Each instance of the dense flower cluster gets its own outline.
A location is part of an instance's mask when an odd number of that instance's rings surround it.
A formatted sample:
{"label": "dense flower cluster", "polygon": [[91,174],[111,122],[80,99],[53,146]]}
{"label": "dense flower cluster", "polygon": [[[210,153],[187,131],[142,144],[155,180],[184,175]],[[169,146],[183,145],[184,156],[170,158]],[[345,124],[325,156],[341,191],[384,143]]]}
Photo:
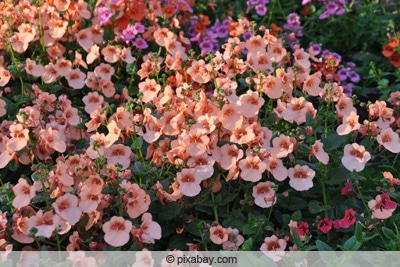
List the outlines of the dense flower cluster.
{"label": "dense flower cluster", "polygon": [[[352,202],[355,195],[361,198],[359,186],[378,153],[385,153],[396,160],[400,150],[399,92],[393,93],[387,102],[378,100],[367,105],[367,116],[361,121],[356,100],[352,96],[352,84],[361,81],[353,63],[343,63],[339,54],[325,50],[317,43],[304,50],[295,38],[303,36],[300,18],[296,13],[289,14],[283,28],[293,33],[291,37],[262,27],[255,29],[247,18],[235,19],[227,17],[212,23],[206,15],[193,16],[194,1],[177,0],[157,1],[103,0],[90,7],[84,0],[34,2],[22,0],[16,5],[7,0],[0,4],[1,28],[0,50],[11,55],[0,57],[0,115],[2,119],[0,133],[0,169],[11,171],[28,166],[29,171],[8,184],[10,201],[0,212],[0,248],[12,245],[22,249],[24,245],[56,240],[60,250],[59,237],[64,236],[66,250],[102,250],[106,246],[142,249],[157,245],[176,234],[201,237],[202,243],[185,243],[185,249],[219,248],[237,251],[245,242],[261,232],[263,238],[249,247],[267,251],[298,250],[301,242],[309,242],[312,236],[341,233],[361,221],[374,227],[393,215],[397,207],[395,189],[400,183],[393,175],[393,166],[383,173],[383,190],[367,195],[368,201],[362,209]],[[292,215],[291,199],[301,199],[302,194],[311,200],[308,212],[321,214],[313,221]],[[347,204],[336,209],[327,202],[327,184]],[[251,209],[246,227],[223,214]],[[327,1],[326,16],[344,13],[342,1]],[[255,8],[258,15],[265,15],[268,1],[247,1],[249,9]],[[18,107],[8,99],[20,93],[27,101]],[[311,189],[323,198],[312,211]],[[348,177],[329,180],[338,168]],[[209,202],[211,197],[213,205],[195,210],[203,202]],[[162,223],[176,218],[172,230]],[[286,212],[284,220],[271,217],[277,210],[276,218]],[[166,242],[169,250],[181,247]],[[20,92],[13,92],[16,83],[20,83]],[[6,68],[19,60],[17,68]],[[15,108],[14,114],[9,114],[13,104]]]}

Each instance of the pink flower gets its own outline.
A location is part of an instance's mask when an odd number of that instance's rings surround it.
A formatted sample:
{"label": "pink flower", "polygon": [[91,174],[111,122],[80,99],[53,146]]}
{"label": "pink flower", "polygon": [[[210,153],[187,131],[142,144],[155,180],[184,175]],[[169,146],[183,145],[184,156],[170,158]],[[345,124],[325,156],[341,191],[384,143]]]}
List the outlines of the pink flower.
{"label": "pink flower", "polygon": [[315,172],[306,165],[303,166],[297,165],[293,168],[288,169],[288,175],[290,179],[289,183],[291,187],[298,191],[305,191],[313,187],[313,181],[312,181],[315,175]]}
{"label": "pink flower", "polygon": [[352,182],[350,181],[346,181],[345,184],[346,185],[342,188],[341,193],[343,195],[352,195],[354,194],[354,190],[352,186]]}
{"label": "pink flower", "polygon": [[59,214],[61,218],[65,220],[71,225],[73,225],[77,223],[80,219],[82,212],[80,208],[78,208],[78,199],[75,195],[69,194],[65,194],[65,195],[58,197],[56,201],[52,205],[55,210],[57,214]]}
{"label": "pink flower", "polygon": [[271,151],[272,156],[276,157],[277,158],[282,158],[287,156],[291,153],[293,152],[294,146],[289,136],[286,136],[282,134],[278,137],[275,137],[272,142],[273,146],[272,150]]}
{"label": "pink flower", "polygon": [[103,226],[103,230],[105,234],[104,237],[105,242],[110,245],[115,247],[119,247],[124,245],[129,242],[130,236],[130,232],[132,229],[132,222],[127,220],[126,220],[122,217],[113,216],[110,221],[106,222]]}
{"label": "pink flower", "polygon": [[344,116],[343,121],[344,122],[340,125],[338,127],[336,131],[338,134],[339,135],[345,135],[350,133],[351,132],[357,131],[360,127],[360,123],[358,121],[359,116],[356,115],[356,112],[352,111],[351,111],[349,115]]}
{"label": "pink flower", "polygon": [[275,195],[275,191],[271,187],[275,186],[275,184],[269,181],[265,182],[261,182],[257,184],[257,185],[253,187],[253,192],[252,194],[255,200],[254,199],[255,204],[263,208],[267,208],[270,207],[276,203],[277,198]]}
{"label": "pink flower", "polygon": [[141,234],[141,238],[144,243],[154,244],[155,240],[159,240],[161,238],[162,234],[162,230],[160,225],[152,220],[152,215],[149,213],[145,213],[142,215]]}
{"label": "pink flower", "polygon": [[81,89],[83,88],[85,84],[85,80],[86,76],[80,69],[74,69],[70,71],[65,77],[67,79],[69,86],[75,89]]}
{"label": "pink flower", "polygon": [[243,150],[240,149],[235,145],[226,144],[221,147],[221,155],[220,164],[223,169],[228,170],[229,170],[236,165],[237,161],[241,159],[243,156]]}
{"label": "pink flower", "polygon": [[344,218],[339,220],[338,223],[341,228],[348,228],[356,222],[355,215],[355,211],[353,209],[349,209],[345,211],[345,213]]}
{"label": "pink flower", "polygon": [[201,188],[200,184],[202,180],[200,176],[196,173],[196,170],[192,168],[190,169],[184,168],[181,172],[177,173],[177,180],[179,183],[179,189],[183,195],[185,195],[191,197],[195,196],[199,194],[201,190]]}
{"label": "pink flower", "polygon": [[368,162],[369,161],[371,157],[369,152],[365,150],[365,147],[356,143],[352,143],[354,144],[347,144],[344,148],[344,155],[342,159],[342,163],[346,169],[352,171],[354,170],[358,172],[362,171],[364,169],[366,162]]}
{"label": "pink flower", "polygon": [[228,240],[226,241],[222,244],[222,248],[225,250],[232,251],[237,251],[240,245],[243,244],[244,240],[244,238],[241,234],[240,236],[238,229],[229,227],[228,229],[227,227]]}
{"label": "pink flower", "polygon": [[[287,243],[284,239],[278,239],[278,237],[274,235],[270,236],[272,237],[267,237],[264,239],[264,243],[261,245],[260,250],[267,256],[271,258],[276,262],[280,260],[284,255],[284,250],[286,249]],[[275,253],[267,253],[270,252],[272,251]]]}
{"label": "pink flower", "polygon": [[36,196],[36,189],[34,186],[30,186],[27,182],[26,179],[20,178],[17,183],[12,189],[15,195],[15,197],[12,203],[13,207],[17,208],[21,208],[25,206],[29,205],[30,202],[32,198]]}
{"label": "pink flower", "polygon": [[243,180],[248,181],[255,182],[259,181],[262,177],[262,172],[263,174],[266,169],[266,165],[263,161],[262,162],[258,156],[247,156],[246,158],[239,161],[239,166],[241,170],[241,176]]}
{"label": "pink flower", "polygon": [[46,237],[47,238],[51,237],[54,231],[59,224],[60,220],[59,216],[58,215],[54,215],[52,211],[51,210],[43,214],[43,210],[39,210],[36,214],[36,215],[30,217],[28,221],[28,225],[29,229],[36,228],[37,230],[36,235],[37,237],[42,236]]}
{"label": "pink flower", "polygon": [[210,240],[214,243],[218,245],[220,245],[228,240],[228,236],[227,229],[221,226],[222,225],[216,225],[218,226],[214,226],[210,227],[209,232],[210,230]]}
{"label": "pink flower", "polygon": [[317,226],[317,227],[321,232],[325,234],[329,232],[329,230],[330,232],[333,226],[333,222],[332,220],[328,218],[324,218],[323,220],[320,220]]}
{"label": "pink flower", "polygon": [[314,144],[312,145],[312,149],[309,155],[309,160],[311,159],[311,155],[314,155],[318,160],[319,161],[325,165],[327,165],[329,161],[329,156],[323,149],[323,144],[320,140],[316,140]]}
{"label": "pink flower", "polygon": [[393,153],[400,153],[400,142],[399,135],[390,128],[385,128],[387,129],[383,129],[377,137],[377,140],[380,145],[382,145],[388,150]]}
{"label": "pink flower", "polygon": [[372,210],[372,214],[371,218],[384,219],[391,217],[393,212],[394,212],[397,207],[397,203],[391,200],[389,195],[385,193],[384,193],[380,195],[377,195],[375,199],[368,202],[368,207]]}
{"label": "pink flower", "polygon": [[105,152],[105,156],[107,159],[107,163],[112,164],[119,164],[123,170],[129,167],[131,161],[130,158],[132,152],[130,148],[130,147],[120,144],[114,144],[107,148]]}

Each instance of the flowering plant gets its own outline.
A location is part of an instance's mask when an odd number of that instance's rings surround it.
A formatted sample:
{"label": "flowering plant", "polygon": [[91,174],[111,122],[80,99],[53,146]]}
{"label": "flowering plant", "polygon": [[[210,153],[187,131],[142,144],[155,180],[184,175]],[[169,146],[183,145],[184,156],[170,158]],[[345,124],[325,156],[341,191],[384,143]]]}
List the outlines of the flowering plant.
{"label": "flowering plant", "polygon": [[[344,61],[339,54],[326,50],[318,43],[304,45],[300,42],[304,28],[297,13],[290,13],[283,27],[255,18],[255,23],[245,17],[237,18],[232,9],[230,16],[211,18],[201,12],[205,3],[181,0],[157,1],[106,0],[96,1],[56,0],[52,1],[6,0],[0,4],[2,38],[0,42],[1,129],[0,134],[1,203],[0,220],[0,248],[7,250],[41,249],[54,250],[167,250],[319,250],[398,249],[398,185],[400,115],[399,92],[391,92],[387,101],[361,102],[351,88],[361,80],[354,63]],[[259,16],[267,14],[269,1],[248,1],[248,15],[254,8]],[[343,15],[343,4],[331,15]],[[218,8],[210,3],[207,8]]]}

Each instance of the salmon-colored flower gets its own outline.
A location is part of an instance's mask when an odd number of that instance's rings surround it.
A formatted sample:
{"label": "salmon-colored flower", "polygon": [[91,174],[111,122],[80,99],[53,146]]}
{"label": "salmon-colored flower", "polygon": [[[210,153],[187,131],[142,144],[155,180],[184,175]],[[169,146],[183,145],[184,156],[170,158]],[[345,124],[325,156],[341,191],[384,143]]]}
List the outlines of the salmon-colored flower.
{"label": "salmon-colored flower", "polygon": [[[272,237],[267,237],[264,239],[264,243],[261,245],[260,249],[266,256],[271,258],[276,262],[280,260],[284,255],[284,250],[286,249],[287,243],[284,239],[278,239],[278,237],[274,235],[270,236]],[[275,252],[273,253],[267,253],[271,251]]]}
{"label": "salmon-colored flower", "polygon": [[124,245],[129,242],[130,236],[130,232],[132,229],[132,222],[124,219],[123,217],[113,216],[108,222],[104,223],[103,228],[104,234],[105,232],[104,238],[105,242],[110,245],[115,247],[119,247]]}
{"label": "salmon-colored flower", "polygon": [[382,145],[388,150],[393,153],[400,153],[400,142],[399,135],[395,132],[393,132],[392,128],[387,128],[382,130],[381,130],[380,134],[377,136],[377,140],[380,145]]}
{"label": "salmon-colored flower", "polygon": [[316,140],[314,144],[312,145],[312,149],[310,152],[309,156],[309,160],[311,160],[311,155],[314,155],[318,160],[319,161],[325,165],[327,165],[329,161],[329,156],[323,149],[323,144],[320,140]]}
{"label": "salmon-colored flower", "polygon": [[102,199],[102,195],[101,193],[95,194],[97,193],[92,193],[89,187],[85,188],[87,189],[82,189],[79,195],[80,198],[79,207],[82,211],[83,212],[87,213],[91,213],[95,211],[99,205]]}
{"label": "salmon-colored flower", "polygon": [[185,144],[186,146],[186,150],[189,155],[193,157],[198,156],[206,152],[208,145],[209,141],[210,141],[208,137],[205,133],[204,129],[191,129],[191,130],[187,132],[183,132],[181,136],[183,137],[182,140]]}
{"label": "salmon-colored flower", "polygon": [[85,28],[76,33],[75,36],[77,41],[79,45],[85,49],[85,51],[89,52],[94,44],[92,32],[91,32],[90,28]]}
{"label": "salmon-colored flower", "polygon": [[126,204],[125,208],[129,216],[134,219],[138,217],[149,209],[150,203],[150,197],[144,190],[140,188],[138,184],[133,184],[125,180],[119,185],[126,190],[124,197],[125,202],[126,200]]}
{"label": "salmon-colored flower", "polygon": [[369,201],[368,203],[368,207],[372,210],[372,214],[371,218],[384,219],[390,218],[397,207],[397,203],[391,200],[389,195],[385,193],[382,194],[378,195],[377,195],[375,199]]}
{"label": "salmon-colored flower", "polygon": [[239,167],[241,170],[241,176],[243,180],[248,181],[255,182],[259,181],[262,177],[262,172],[263,174],[266,169],[266,165],[263,161],[262,162],[258,156],[250,156],[250,155],[246,157],[246,158],[239,161]]}
{"label": "salmon-colored flower", "polygon": [[192,168],[190,169],[185,168],[181,170],[183,171],[177,173],[177,180],[179,184],[179,189],[182,194],[191,197],[195,196],[199,194],[201,190],[201,188],[200,184],[202,180],[200,176],[196,173],[196,170]]}
{"label": "salmon-colored flower", "polygon": [[5,110],[6,102],[2,99],[0,97],[0,117],[4,116],[5,114],[6,116],[6,108]]}
{"label": "salmon-colored flower", "polygon": [[11,44],[13,50],[18,53],[22,53],[26,51],[29,45],[29,42],[26,41],[25,37],[22,33],[16,32],[9,40]]}
{"label": "salmon-colored flower", "polygon": [[35,197],[36,195],[36,189],[34,186],[30,186],[27,182],[26,179],[20,178],[17,183],[12,189],[15,195],[15,197],[12,203],[13,207],[17,208],[21,208],[30,204],[31,199]]}
{"label": "salmon-colored flower", "polygon": [[277,158],[282,158],[287,156],[291,153],[293,152],[294,146],[294,145],[290,137],[289,137],[282,134],[278,137],[275,137],[272,141],[273,147],[271,151],[272,156],[276,157]]}
{"label": "salmon-colored flower", "polygon": [[115,68],[110,65],[106,63],[102,63],[94,69],[94,74],[97,75],[95,76],[104,80],[111,80],[112,77],[115,72]]}
{"label": "salmon-colored flower", "polygon": [[27,74],[37,77],[39,77],[43,74],[44,70],[44,67],[41,65],[36,63],[35,61],[28,58],[26,60],[26,64],[25,69]]}
{"label": "salmon-colored flower", "polygon": [[277,181],[284,181],[288,176],[288,170],[283,165],[283,164],[282,160],[272,156],[269,157],[265,159],[266,165],[267,170],[272,174]]}
{"label": "salmon-colored flower", "polygon": [[269,98],[273,99],[277,99],[281,97],[283,93],[282,79],[281,81],[281,79],[271,75],[266,76],[268,77],[263,78],[261,83],[262,88],[262,92],[266,94]]}
{"label": "salmon-colored flower", "polygon": [[274,189],[271,187],[275,186],[275,184],[269,181],[265,182],[261,182],[254,186],[252,194],[254,198],[254,203],[259,206],[263,208],[267,208],[270,207],[276,203],[277,199]]}
{"label": "salmon-colored flower", "polygon": [[118,61],[120,57],[121,50],[117,47],[109,44],[101,50],[101,54],[104,56],[104,60],[109,63],[114,63]]}
{"label": "salmon-colored flower", "polygon": [[223,169],[228,170],[229,170],[237,164],[237,163],[243,156],[244,155],[243,150],[240,149],[235,145],[226,144],[221,147],[221,155],[220,164]]}
{"label": "salmon-colored flower", "polygon": [[57,199],[52,205],[57,214],[59,214],[61,218],[67,221],[70,225],[74,225],[80,220],[81,214],[82,212],[80,208],[78,208],[78,198],[74,195],[70,194],[66,194],[64,195],[57,198]]}
{"label": "salmon-colored flower", "polygon": [[104,97],[97,92],[89,92],[88,95],[84,96],[82,99],[83,103],[85,104],[85,108],[84,108],[87,113],[90,114],[96,110],[100,110],[103,106],[104,102]]}
{"label": "salmon-colored flower", "polygon": [[225,104],[218,114],[218,118],[224,127],[229,130],[232,130],[242,124],[243,120],[243,116],[241,115],[242,109],[242,108],[235,104],[231,103],[227,104]]}
{"label": "salmon-colored flower", "polygon": [[158,93],[161,89],[161,85],[157,84],[156,80],[146,78],[146,80],[142,82],[139,83],[139,91],[144,94],[143,95],[142,101],[145,103],[147,103],[151,101],[156,97]]}
{"label": "salmon-colored flower", "polygon": [[160,46],[165,46],[167,42],[174,39],[175,38],[175,34],[168,29],[166,28],[158,28],[155,32],[154,30],[153,36],[155,40],[156,43]]}
{"label": "salmon-colored flower", "polygon": [[218,245],[220,245],[228,240],[228,236],[227,229],[221,226],[222,225],[216,225],[218,226],[214,226],[210,227],[209,232],[210,230],[210,240],[214,243]]}
{"label": "salmon-colored flower", "polygon": [[227,227],[228,240],[226,241],[222,244],[222,248],[225,250],[232,251],[237,251],[240,245],[243,244],[244,240],[244,238],[243,236],[239,234],[239,230],[235,228]]}
{"label": "salmon-colored flower", "polygon": [[44,68],[44,71],[41,76],[43,80],[43,82],[47,84],[51,83],[55,81],[59,75],[58,74],[57,69],[54,64],[50,62],[51,63],[47,64]]}
{"label": "salmon-colored flower", "polygon": [[393,187],[395,185],[400,185],[400,179],[396,178],[394,178],[393,174],[390,172],[383,172],[383,177],[388,180],[389,180],[391,187]]}
{"label": "salmon-colored flower", "polygon": [[43,136],[47,146],[48,146],[61,153],[65,152],[66,148],[66,144],[65,140],[62,136],[58,130],[54,129],[51,127],[50,127],[45,130],[41,130],[43,131]]}
{"label": "salmon-colored flower", "polygon": [[303,166],[297,165],[293,168],[288,169],[288,175],[290,179],[289,183],[291,187],[298,191],[305,191],[313,187],[313,181],[312,181],[315,175],[315,171],[311,169],[306,165]]}
{"label": "salmon-colored flower", "polygon": [[11,77],[11,73],[6,69],[2,66],[0,64],[0,86],[4,86],[10,81]]}
{"label": "salmon-colored flower", "polygon": [[204,60],[200,59],[202,60],[196,61],[195,59],[187,70],[187,74],[189,74],[193,80],[201,84],[206,83],[211,80],[211,75],[212,67],[210,64],[206,64]]}
{"label": "salmon-colored flower", "polygon": [[149,213],[144,213],[142,216],[142,223],[140,228],[141,230],[141,239],[144,243],[153,244],[155,243],[155,240],[159,240],[161,238],[162,234],[162,230],[160,225],[156,222],[152,220],[152,215]]}
{"label": "salmon-colored flower", "polygon": [[29,229],[36,228],[37,230],[36,235],[37,237],[42,236],[49,238],[51,237],[54,231],[59,225],[60,219],[58,215],[54,215],[52,210],[49,211],[45,213],[44,214],[42,210],[39,210],[36,214],[36,215],[31,216],[28,221],[28,225]]}
{"label": "salmon-colored flower", "polygon": [[353,111],[351,111],[349,115],[344,116],[343,121],[343,123],[337,127],[336,131],[338,134],[339,135],[345,135],[350,133],[351,132],[356,131],[360,128],[360,124],[358,121],[359,116]]}
{"label": "salmon-colored flower", "polygon": [[342,163],[346,169],[352,171],[354,170],[358,172],[362,171],[364,168],[366,163],[370,160],[371,156],[369,152],[365,150],[365,147],[356,143],[352,143],[354,144],[347,144],[344,148],[344,155],[342,159]]}
{"label": "salmon-colored flower", "polygon": [[23,125],[18,123],[19,124],[13,124],[9,126],[10,134],[12,138],[8,141],[7,145],[9,149],[14,151],[18,151],[24,148],[28,144],[29,138],[29,131],[28,129],[24,129]]}
{"label": "salmon-colored flower", "polygon": [[246,94],[241,95],[239,98],[239,105],[242,106],[242,111],[241,113],[244,117],[249,118],[256,116],[263,105],[265,101],[263,100],[265,99],[260,98],[258,93],[253,91],[248,90]]}
{"label": "salmon-colored flower", "polygon": [[70,71],[65,77],[68,82],[69,86],[70,86],[75,89],[81,89],[83,88],[85,84],[85,80],[86,76],[80,69],[74,69]]}
{"label": "salmon-colored flower", "polygon": [[112,164],[118,164],[122,166],[121,168],[124,169],[128,168],[130,164],[130,157],[132,152],[130,148],[130,147],[120,144],[114,144],[107,148],[105,152],[105,156],[107,159],[107,163]]}
{"label": "salmon-colored flower", "polygon": [[313,74],[308,76],[304,82],[303,85],[303,91],[306,91],[309,95],[314,96],[319,96],[323,91],[323,89],[319,86],[321,82],[321,73],[319,72],[317,72]]}

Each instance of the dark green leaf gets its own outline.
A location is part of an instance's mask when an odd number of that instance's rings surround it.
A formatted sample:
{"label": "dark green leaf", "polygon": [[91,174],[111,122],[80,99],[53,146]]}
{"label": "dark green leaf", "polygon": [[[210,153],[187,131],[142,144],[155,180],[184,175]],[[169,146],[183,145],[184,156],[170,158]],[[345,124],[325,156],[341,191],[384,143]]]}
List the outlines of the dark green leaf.
{"label": "dark green leaf", "polygon": [[390,240],[396,240],[397,238],[396,234],[390,229],[388,228],[384,227],[383,226],[382,231],[385,236],[386,237]]}
{"label": "dark green leaf", "polygon": [[325,182],[326,184],[331,185],[341,185],[345,182],[351,178],[351,172],[345,168],[341,167],[339,167],[332,169],[328,170],[327,174],[327,178],[328,178]]}
{"label": "dark green leaf", "polygon": [[317,239],[316,244],[318,251],[333,251],[332,247],[331,247],[327,244],[324,242],[320,240],[318,240]]}
{"label": "dark green leaf", "polygon": [[223,205],[221,206],[225,205],[234,200],[238,197],[238,193],[230,193],[226,195],[225,195],[221,202],[220,201],[220,205]]}
{"label": "dark green leaf", "polygon": [[325,149],[323,150],[331,150],[336,149],[342,145],[346,141],[347,137],[346,135],[342,136],[337,135],[336,133],[331,133],[326,139],[322,139],[322,143],[324,144],[323,148]]}
{"label": "dark green leaf", "polygon": [[159,213],[159,218],[166,221],[170,220],[179,216],[181,211],[181,208],[179,204],[175,202],[170,202],[172,203],[167,204],[163,210]]}

